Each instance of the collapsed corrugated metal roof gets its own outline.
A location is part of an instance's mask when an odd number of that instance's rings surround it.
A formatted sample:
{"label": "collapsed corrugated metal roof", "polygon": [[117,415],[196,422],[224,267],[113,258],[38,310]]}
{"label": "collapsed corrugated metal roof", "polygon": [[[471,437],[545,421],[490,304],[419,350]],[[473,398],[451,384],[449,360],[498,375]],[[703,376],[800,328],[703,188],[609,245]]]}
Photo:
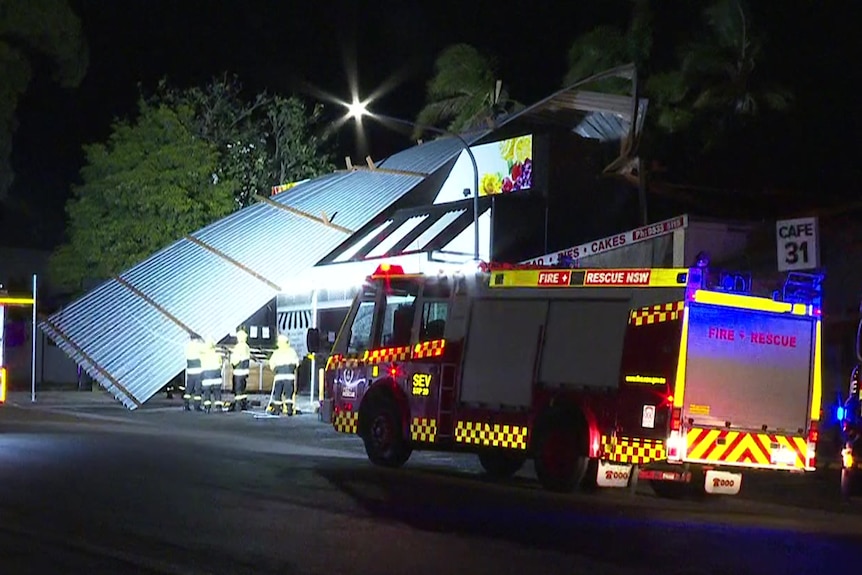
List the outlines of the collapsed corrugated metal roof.
{"label": "collapsed corrugated metal roof", "polygon": [[629,138],[637,138],[643,126],[647,104],[647,99],[626,95],[592,91],[585,89],[607,78],[622,78],[636,83],[636,71],[634,65],[625,65],[601,73],[585,79],[565,88],[530,106],[502,120],[498,128],[522,124],[532,127],[539,125],[551,125],[570,129],[582,136],[607,141],[617,141]]}
{"label": "collapsed corrugated metal roof", "polygon": [[[308,270],[342,244],[353,244],[353,235],[419,185],[428,176],[444,168],[459,156],[465,143],[452,137],[437,139],[401,152],[381,161],[378,169],[338,172],[311,180],[235,213],[172,244],[78,299],[40,323],[41,329],[97,381],[131,410],[141,405],[184,368],[183,347],[190,332],[219,340],[273,298],[289,280]],[[497,129],[519,122],[563,124],[573,130],[590,114],[610,114],[621,119],[620,127],[626,126],[623,103],[604,93],[599,100],[578,88],[596,77],[561,91],[507,119]],[[471,208],[464,211],[441,209],[436,225],[456,215],[439,233],[433,225],[418,233],[430,236],[426,247],[450,240],[451,232],[460,228]],[[387,233],[389,254],[417,232],[414,225],[400,237]],[[494,129],[461,136],[470,145],[493,136]],[[420,213],[407,217],[415,225],[426,219]],[[618,75],[622,69],[609,72]]]}
{"label": "collapsed corrugated metal roof", "polygon": [[[40,323],[40,327],[62,349],[128,408],[135,409],[157,392],[184,367],[184,346],[190,332],[219,340],[272,299],[293,278],[310,268],[358,229],[424,181],[422,176],[371,170],[360,170],[327,175],[307,182],[230,215],[178,241],[94,289]],[[420,146],[402,153],[405,160],[421,163],[426,150]]]}
{"label": "collapsed corrugated metal roof", "polygon": [[[380,163],[380,167],[386,169],[413,172],[424,174],[431,174],[459,155],[463,149],[463,145],[457,138],[449,137],[444,137],[422,143],[417,146],[390,156]],[[464,140],[471,145],[489,132],[482,131],[474,133],[461,135]],[[423,153],[416,153],[419,149]]]}

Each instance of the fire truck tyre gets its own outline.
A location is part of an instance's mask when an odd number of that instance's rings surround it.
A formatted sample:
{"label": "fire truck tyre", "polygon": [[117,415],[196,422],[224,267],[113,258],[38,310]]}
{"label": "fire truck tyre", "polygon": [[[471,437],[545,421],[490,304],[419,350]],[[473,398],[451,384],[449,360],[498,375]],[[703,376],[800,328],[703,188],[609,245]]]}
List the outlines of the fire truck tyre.
{"label": "fire truck tyre", "polygon": [[523,467],[526,459],[525,455],[513,452],[508,451],[483,451],[478,454],[480,463],[488,476],[495,479],[504,479],[512,476]]}
{"label": "fire truck tyre", "polygon": [[860,479],[858,471],[854,469],[843,468],[841,471],[841,494],[843,498],[849,498],[858,496],[860,493]]}
{"label": "fire truck tyre", "polygon": [[582,482],[590,460],[585,455],[581,446],[582,441],[575,427],[557,422],[541,429],[536,439],[535,468],[537,476],[543,487],[551,491],[562,492],[571,492]]}
{"label": "fire truck tyre", "polygon": [[386,467],[395,468],[402,466],[410,457],[412,450],[403,437],[403,430],[399,408],[393,400],[385,397],[376,397],[364,408],[368,410],[364,417],[368,423],[363,435],[363,440],[368,458],[374,464]]}

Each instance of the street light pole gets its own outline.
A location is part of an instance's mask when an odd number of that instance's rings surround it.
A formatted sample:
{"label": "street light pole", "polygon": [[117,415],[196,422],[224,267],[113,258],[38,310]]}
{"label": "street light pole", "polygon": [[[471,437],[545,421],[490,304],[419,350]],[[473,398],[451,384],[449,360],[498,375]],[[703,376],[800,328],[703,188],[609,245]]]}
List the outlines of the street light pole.
{"label": "street light pole", "polygon": [[360,116],[364,115],[396,123],[426,131],[432,132],[447,136],[456,138],[467,153],[470,159],[472,166],[474,175],[473,190],[473,214],[474,236],[474,262],[480,261],[479,250],[479,238],[478,217],[479,203],[478,199],[479,189],[479,175],[477,163],[474,155],[469,145],[463,137],[459,134],[435,127],[416,123],[408,120],[370,112],[365,110],[351,112],[355,115]]}

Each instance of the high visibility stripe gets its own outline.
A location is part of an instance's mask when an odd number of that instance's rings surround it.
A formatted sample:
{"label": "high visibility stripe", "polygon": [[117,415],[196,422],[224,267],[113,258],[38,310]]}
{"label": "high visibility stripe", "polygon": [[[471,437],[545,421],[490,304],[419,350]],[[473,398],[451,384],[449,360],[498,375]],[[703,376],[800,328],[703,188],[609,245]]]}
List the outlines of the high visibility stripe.
{"label": "high visibility stripe", "polygon": [[665,446],[663,441],[640,438],[624,437],[617,437],[602,435],[602,448],[603,458],[614,462],[636,464],[644,464],[654,461],[661,461],[667,459]]}
{"label": "high visibility stripe", "polygon": [[351,368],[403,361],[436,357],[442,356],[445,349],[446,340],[441,339],[418,343],[414,346],[407,346],[369,350],[365,352],[360,356],[346,356],[339,354],[333,355],[328,358],[326,365],[326,370],[334,369]]}
{"label": "high visibility stripe", "polygon": [[411,439],[414,441],[421,442],[432,443],[436,440],[437,430],[437,424],[436,419],[416,417],[412,419],[411,426]]}
{"label": "high visibility stripe", "polygon": [[637,327],[647,325],[651,325],[680,319],[684,308],[684,301],[675,302],[650,306],[631,311],[629,321],[629,323]]}
{"label": "high visibility stripe", "polygon": [[693,428],[687,432],[687,450],[686,461],[769,468],[811,469],[807,462],[807,441],[806,437],[722,429]]}
{"label": "high visibility stripe", "polygon": [[357,433],[358,425],[358,412],[346,411],[340,411],[335,413],[333,419],[333,426],[336,431],[343,433],[349,433],[353,434]]}
{"label": "high visibility stripe", "polygon": [[293,374],[276,374],[273,379],[273,381],[295,380],[295,375]]}
{"label": "high visibility stripe", "polygon": [[528,428],[524,426],[501,424],[493,424],[481,422],[463,421],[459,420],[456,424],[455,437],[456,442],[463,443],[517,449],[527,449],[527,442]]}

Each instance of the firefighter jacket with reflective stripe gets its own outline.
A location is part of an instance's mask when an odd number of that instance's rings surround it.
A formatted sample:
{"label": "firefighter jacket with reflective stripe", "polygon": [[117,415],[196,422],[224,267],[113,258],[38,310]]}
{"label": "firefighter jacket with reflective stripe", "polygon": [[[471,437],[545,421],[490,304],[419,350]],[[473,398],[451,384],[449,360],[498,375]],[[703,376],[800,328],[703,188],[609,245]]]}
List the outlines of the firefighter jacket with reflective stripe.
{"label": "firefighter jacket with reflective stripe", "polygon": [[269,365],[274,374],[274,382],[282,380],[291,380],[295,379],[295,373],[296,367],[299,362],[298,356],[293,348],[288,347],[286,348],[280,348],[275,350],[270,358]]}
{"label": "firefighter jacket with reflective stripe", "polygon": [[222,381],[222,373],[221,375],[222,362],[221,357],[214,348],[207,348],[202,355],[202,366],[203,370],[202,381],[203,386],[221,385]]}
{"label": "firefighter jacket with reflective stripe", "polygon": [[246,376],[249,374],[250,358],[250,348],[247,343],[242,342],[238,342],[231,352],[230,361],[233,367],[233,374],[239,376]]}
{"label": "firefighter jacket with reflective stripe", "polygon": [[202,371],[201,358],[203,349],[200,343],[192,340],[186,344],[185,353],[187,363],[186,372],[187,375],[200,375]]}

